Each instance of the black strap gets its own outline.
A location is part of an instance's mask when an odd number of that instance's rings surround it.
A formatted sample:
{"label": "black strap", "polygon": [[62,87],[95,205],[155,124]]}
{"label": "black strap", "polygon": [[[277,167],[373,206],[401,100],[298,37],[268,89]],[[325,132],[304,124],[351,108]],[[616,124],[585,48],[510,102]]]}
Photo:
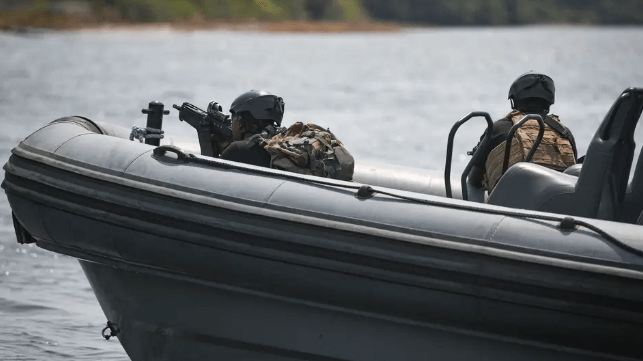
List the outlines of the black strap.
{"label": "black strap", "polygon": [[555,130],[559,133],[566,139],[571,140],[570,137],[570,131],[563,125],[559,122],[553,119],[548,115],[543,119],[546,124]]}
{"label": "black strap", "polygon": [[264,134],[255,134],[249,138],[249,142],[259,146],[263,148],[266,146],[267,142],[266,138],[262,135]]}
{"label": "black strap", "polygon": [[568,128],[567,128],[559,122],[555,120],[548,115],[543,118],[543,119],[546,124],[562,135],[563,139],[564,138],[571,142],[573,152],[575,157],[577,157],[577,152],[575,140]]}

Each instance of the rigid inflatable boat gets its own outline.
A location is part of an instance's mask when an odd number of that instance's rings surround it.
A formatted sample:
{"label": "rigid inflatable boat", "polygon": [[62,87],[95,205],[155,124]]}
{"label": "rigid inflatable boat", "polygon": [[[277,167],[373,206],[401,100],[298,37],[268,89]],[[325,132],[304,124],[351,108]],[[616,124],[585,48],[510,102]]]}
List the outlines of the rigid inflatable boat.
{"label": "rigid inflatable boat", "polygon": [[[167,137],[157,145],[129,141],[129,130],[79,117],[60,118],[33,133],[16,147],[5,167],[4,187],[12,209],[18,241],[78,258],[108,321],[104,337],[117,336],[131,360],[429,360],[631,360],[643,358],[643,228],[636,223],[643,208],[643,161],[639,161],[629,182],[634,150],[633,131],[643,108],[643,89],[629,88],[618,98],[591,142],[584,163],[562,174],[525,161],[509,168],[488,198],[469,181],[468,170],[456,182],[437,173],[404,167],[368,165],[357,161],[353,182],[294,174],[198,155],[198,146]],[[457,123],[448,141],[464,121],[484,113],[473,113]]]}

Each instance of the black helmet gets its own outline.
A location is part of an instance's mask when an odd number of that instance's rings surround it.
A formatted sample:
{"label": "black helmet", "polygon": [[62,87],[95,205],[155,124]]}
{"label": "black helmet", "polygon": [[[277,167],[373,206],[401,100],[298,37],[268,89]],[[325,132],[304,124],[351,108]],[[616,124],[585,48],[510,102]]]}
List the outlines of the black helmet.
{"label": "black helmet", "polygon": [[243,112],[249,112],[252,117],[256,120],[266,120],[271,121],[280,127],[283,117],[285,104],[282,98],[265,91],[250,90],[237,97],[232,103],[229,112],[233,114]]}
{"label": "black helmet", "polygon": [[543,99],[551,105],[555,103],[555,89],[553,80],[549,76],[531,71],[518,77],[512,84],[509,90],[508,99],[512,99],[514,103],[529,98],[538,98]]}

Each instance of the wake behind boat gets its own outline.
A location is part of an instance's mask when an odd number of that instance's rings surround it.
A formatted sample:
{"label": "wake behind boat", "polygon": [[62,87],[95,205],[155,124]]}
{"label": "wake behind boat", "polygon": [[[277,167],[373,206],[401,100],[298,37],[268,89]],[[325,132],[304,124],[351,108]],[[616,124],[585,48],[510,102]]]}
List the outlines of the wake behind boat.
{"label": "wake behind boat", "polygon": [[[35,132],[18,145],[6,165],[3,185],[13,211],[18,241],[78,258],[107,318],[106,337],[117,336],[132,360],[195,360],[212,359],[313,360],[471,359],[570,360],[641,359],[643,352],[637,345],[643,330],[643,244],[637,222],[643,206],[640,193],[643,164],[640,160],[628,185],[634,150],[632,135],[643,108],[643,89],[627,89],[611,108],[588,149],[585,162],[561,174],[524,161],[509,168],[488,198],[468,181],[468,166],[459,182],[451,182],[449,158],[444,178],[438,173],[396,166],[370,165],[357,161],[352,182],[296,174],[197,155],[199,145],[166,137],[158,146],[129,141],[129,130],[79,117],[60,118]],[[485,113],[475,113],[458,122],[453,131],[469,119]]]}

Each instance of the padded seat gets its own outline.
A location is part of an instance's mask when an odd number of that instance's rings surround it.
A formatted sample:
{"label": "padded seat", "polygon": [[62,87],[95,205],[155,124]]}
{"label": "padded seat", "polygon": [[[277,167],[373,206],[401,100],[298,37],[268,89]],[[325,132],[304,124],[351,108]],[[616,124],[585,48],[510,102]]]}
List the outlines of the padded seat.
{"label": "padded seat", "polygon": [[582,164],[576,164],[569,167],[562,172],[565,174],[572,175],[577,177],[580,176],[581,171],[582,167]]}
{"label": "padded seat", "polygon": [[[493,190],[488,199],[487,203],[515,208],[548,211],[559,213],[572,214],[574,210],[575,204],[566,202],[564,194],[573,194],[578,180],[577,176],[566,174],[530,162],[521,162],[510,167]],[[558,195],[561,199],[553,198]]]}

